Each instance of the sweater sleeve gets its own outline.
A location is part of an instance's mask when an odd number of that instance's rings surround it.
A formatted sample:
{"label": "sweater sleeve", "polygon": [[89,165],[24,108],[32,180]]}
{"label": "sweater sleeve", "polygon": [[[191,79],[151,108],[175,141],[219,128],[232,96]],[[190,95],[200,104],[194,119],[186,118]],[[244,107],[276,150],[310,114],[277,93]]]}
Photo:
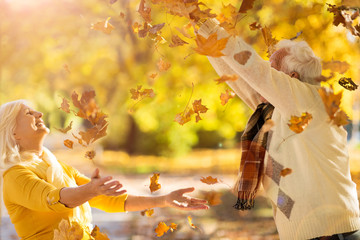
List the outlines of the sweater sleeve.
{"label": "sweater sleeve", "polygon": [[[317,87],[313,85],[299,81],[298,79],[292,78],[284,73],[277,70],[271,67],[269,62],[264,60],[255,52],[253,48],[244,42],[239,36],[235,37],[230,37],[225,48],[222,52],[225,55],[216,60],[210,61],[215,69],[232,69],[237,75],[241,76],[238,81],[233,84],[239,89],[245,89],[240,93],[238,89],[238,94],[249,106],[256,102],[256,98],[261,95],[277,108],[280,113],[285,116],[296,115],[307,109],[312,107],[314,103],[314,98],[318,98]],[[221,32],[226,30],[218,26],[215,20],[209,20],[200,27],[206,29],[207,34],[216,29],[221,29]],[[242,54],[248,57],[240,60],[236,57]],[[224,34],[218,34],[219,39],[227,36]]]}
{"label": "sweater sleeve", "polygon": [[4,200],[11,204],[16,204],[35,211],[50,212],[61,212],[72,211],[72,208],[69,208],[59,202],[61,189],[56,187],[42,179],[38,177],[35,173],[23,166],[14,166],[5,172],[3,176],[4,181],[3,182]]}
{"label": "sweater sleeve", "polygon": [[[110,196],[102,195],[95,197],[90,200],[89,201],[90,206],[108,212],[123,212],[125,211],[124,206],[128,195],[126,194],[122,194],[122,195],[115,197]],[[77,170],[76,169],[69,166],[66,167],[71,170],[73,177],[74,177],[77,184],[78,185],[83,185],[91,181],[91,179],[82,174]]]}

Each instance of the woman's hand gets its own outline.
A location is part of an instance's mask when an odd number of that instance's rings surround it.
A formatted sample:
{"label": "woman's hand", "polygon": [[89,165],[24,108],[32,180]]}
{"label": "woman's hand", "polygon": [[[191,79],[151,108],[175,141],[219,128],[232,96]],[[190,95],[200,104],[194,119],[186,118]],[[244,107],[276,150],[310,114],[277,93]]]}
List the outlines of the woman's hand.
{"label": "woman's hand", "polygon": [[210,208],[206,205],[207,201],[206,200],[194,198],[184,195],[186,193],[193,192],[195,188],[191,186],[191,188],[180,189],[172,192],[166,195],[165,196],[165,206],[170,207],[171,207],[183,210],[197,210],[206,209]]}
{"label": "woman's hand", "polygon": [[103,177],[100,176],[98,168],[96,168],[92,175],[91,180],[88,184],[88,189],[94,197],[100,195],[114,196],[118,196],[123,194],[127,192],[124,190],[119,191],[123,186],[119,181],[115,180],[111,181],[112,177],[111,176]]}

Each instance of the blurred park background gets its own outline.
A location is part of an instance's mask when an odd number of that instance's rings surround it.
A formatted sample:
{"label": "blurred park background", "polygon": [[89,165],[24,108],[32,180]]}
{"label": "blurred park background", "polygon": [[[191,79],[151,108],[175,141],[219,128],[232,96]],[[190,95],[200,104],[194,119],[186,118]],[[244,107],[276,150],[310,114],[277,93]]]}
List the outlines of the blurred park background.
{"label": "blurred park background", "polygon": [[[54,151],[59,159],[71,163],[89,176],[96,165],[104,172],[122,178],[130,193],[150,194],[146,186],[148,179],[153,172],[160,172],[163,186],[163,193],[176,187],[195,185],[199,196],[205,191],[221,192],[221,202],[205,213],[194,213],[194,224],[199,224],[201,230],[185,230],[186,226],[176,232],[165,235],[163,239],[277,239],[276,229],[271,218],[271,209],[263,196],[259,196],[259,208],[250,213],[239,213],[231,208],[236,198],[229,192],[237,173],[241,155],[239,140],[251,111],[239,98],[233,98],[225,105],[221,105],[220,96],[228,87],[224,84],[217,85],[214,80],[219,78],[205,56],[199,55],[192,49],[196,46],[193,39],[185,46],[173,48],[169,47],[171,34],[193,34],[185,27],[189,21],[166,13],[159,7],[152,5],[152,18],[155,23],[165,23],[160,42],[149,37],[139,38],[134,25],[143,23],[138,11],[140,0],[0,0],[0,104],[20,98],[30,100],[36,108],[44,113],[44,120],[51,132],[45,144]],[[333,26],[333,14],[327,11],[326,3],[338,5],[345,4],[360,4],[359,1],[256,0],[253,8],[239,19],[237,29],[240,34],[267,61],[267,49],[260,31],[251,31],[248,26],[255,21],[270,28],[274,37],[278,40],[292,38],[301,32],[298,39],[307,41],[323,61],[343,61],[351,65],[345,74],[334,73],[334,79],[349,77],[358,83],[360,54],[359,39],[350,34],[343,26]],[[63,97],[70,99],[73,90],[80,94],[87,90],[95,90],[97,104],[108,117],[109,124],[107,136],[86,148],[77,145],[71,150],[62,145],[64,140],[72,137],[70,133],[64,134],[54,129],[66,127],[73,120],[73,131],[85,128],[87,123],[71,114],[67,114],[59,109]],[[111,217],[95,211],[99,225],[111,233],[111,239],[150,239],[154,237],[154,229],[161,218],[183,221],[188,214],[169,210],[160,210],[154,218],[146,218],[137,213],[113,215],[114,222],[107,222]],[[342,107],[350,117],[351,123],[347,126],[353,174],[356,180],[360,169],[358,152],[360,104],[358,91],[351,92],[344,90]],[[189,102],[198,99],[209,109],[199,122],[191,121],[182,125],[174,121],[176,114],[183,112]],[[238,9],[242,1],[228,0],[202,0],[215,14],[222,14],[223,6],[231,4]],[[130,90],[140,85],[154,91],[156,96],[139,101],[131,99]],[[92,29],[92,25],[110,18],[108,22],[115,28],[109,35]],[[199,182],[200,176],[218,176],[224,183],[219,186],[209,186]],[[172,64],[168,70],[160,71],[158,65],[160,59]],[[86,150],[96,150],[96,156],[92,162],[84,157]],[[5,219],[2,223],[2,237],[6,232],[9,222]],[[330,76],[330,70],[324,70],[323,75]],[[335,84],[335,91],[341,91],[341,87]]]}

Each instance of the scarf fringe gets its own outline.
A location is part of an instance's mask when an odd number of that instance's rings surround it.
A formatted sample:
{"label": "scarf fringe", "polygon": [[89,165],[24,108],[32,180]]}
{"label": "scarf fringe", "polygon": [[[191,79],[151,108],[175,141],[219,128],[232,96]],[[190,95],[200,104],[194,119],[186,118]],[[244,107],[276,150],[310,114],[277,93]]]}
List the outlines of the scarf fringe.
{"label": "scarf fringe", "polygon": [[255,198],[256,192],[255,192],[242,191],[238,193],[238,198],[236,204],[233,206],[235,209],[244,211],[245,210],[249,210],[253,208],[254,206],[255,201],[254,198]]}

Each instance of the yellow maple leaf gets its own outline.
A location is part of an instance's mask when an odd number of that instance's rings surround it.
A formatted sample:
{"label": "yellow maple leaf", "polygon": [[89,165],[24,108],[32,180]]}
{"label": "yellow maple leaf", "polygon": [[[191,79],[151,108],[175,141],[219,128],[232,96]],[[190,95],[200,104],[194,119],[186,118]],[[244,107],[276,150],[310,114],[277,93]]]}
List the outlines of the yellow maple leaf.
{"label": "yellow maple leaf", "polygon": [[196,42],[197,46],[194,50],[200,54],[213,57],[220,57],[225,55],[220,51],[225,48],[228,41],[229,37],[220,39],[218,41],[217,36],[218,38],[217,33],[212,33],[208,38],[204,38],[204,37],[198,34],[196,36]]}
{"label": "yellow maple leaf", "polygon": [[290,129],[296,133],[301,133],[307,127],[309,123],[312,119],[312,115],[310,113],[304,112],[306,113],[301,113],[303,114],[299,117],[295,116],[291,116],[291,119],[288,121],[290,122],[288,125]]}

